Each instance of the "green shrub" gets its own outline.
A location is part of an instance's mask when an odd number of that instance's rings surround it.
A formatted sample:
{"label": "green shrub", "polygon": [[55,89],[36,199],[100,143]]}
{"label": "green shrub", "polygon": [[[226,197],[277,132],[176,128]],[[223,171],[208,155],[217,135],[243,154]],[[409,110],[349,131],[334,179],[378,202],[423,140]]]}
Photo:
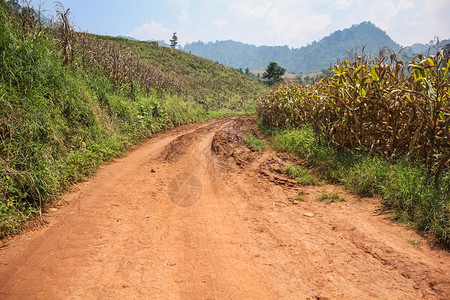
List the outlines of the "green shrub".
{"label": "green shrub", "polygon": [[251,133],[247,133],[245,136],[246,143],[247,142],[250,146],[250,147],[256,150],[261,152],[266,150],[266,146],[264,142],[265,141],[263,141],[252,134]]}
{"label": "green shrub", "polygon": [[[361,196],[379,196],[387,208],[393,209],[398,219],[411,224],[422,230],[432,233],[443,243],[450,247],[450,171],[444,172],[437,183],[429,179],[426,167],[403,160],[389,162],[381,158],[372,156],[356,151],[338,151],[329,147],[324,143],[318,143],[310,127],[306,126],[297,130],[283,130],[278,128],[268,127],[260,124],[260,128],[268,135],[275,148],[282,151],[286,151],[307,159],[306,164],[314,167],[314,176],[334,182],[344,184],[352,191]],[[294,174],[298,171],[291,167],[288,172]],[[327,195],[324,199],[328,201],[336,201]]]}
{"label": "green shrub", "polygon": [[317,178],[309,173],[307,169],[301,166],[287,166],[286,165],[285,170],[289,175],[297,180],[300,184],[305,185],[313,185],[317,183]]}
{"label": "green shrub", "polygon": [[[234,113],[254,111],[256,97],[264,90],[261,86],[227,68],[178,50],[167,49],[142,42],[77,33],[78,43],[74,44],[75,56],[72,63],[63,64],[63,57],[54,36],[59,33],[48,27],[38,34],[23,32],[21,20],[15,14],[9,14],[4,2],[0,2],[0,237],[18,231],[26,220],[35,213],[41,211],[45,204],[55,198],[70,185],[94,173],[101,164],[123,154],[125,149],[160,131],[180,125]],[[129,59],[144,69],[147,73],[131,68],[129,64],[122,64],[121,68],[112,69],[107,63],[112,54],[118,55],[122,63]],[[99,51],[96,57],[90,56],[87,48],[82,49],[83,38]],[[103,44],[109,47],[100,49]]]}

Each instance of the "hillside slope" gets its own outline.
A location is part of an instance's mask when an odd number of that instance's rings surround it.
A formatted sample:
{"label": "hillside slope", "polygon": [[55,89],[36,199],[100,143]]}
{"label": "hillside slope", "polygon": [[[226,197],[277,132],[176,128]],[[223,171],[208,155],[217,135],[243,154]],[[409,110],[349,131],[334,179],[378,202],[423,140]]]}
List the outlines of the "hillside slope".
{"label": "hillside slope", "polygon": [[76,33],[72,31],[67,21],[67,12],[61,12],[59,21],[51,28],[44,28],[34,14],[23,14],[26,9],[0,2],[0,223],[0,238],[19,229],[24,222],[36,213],[41,213],[44,205],[73,183],[93,173],[101,163],[123,154],[126,149],[155,133],[175,126],[233,113],[253,112],[256,99],[264,88],[248,78],[231,69],[175,49],[159,47],[155,44]]}
{"label": "hillside slope", "polygon": [[302,72],[315,72],[326,68],[335,63],[337,59],[341,59],[346,56],[348,51],[359,50],[364,46],[367,52],[374,52],[384,47],[388,47],[395,50],[399,50],[401,46],[395,42],[383,31],[370,22],[364,22],[346,29],[337,31],[319,41],[298,49],[289,48],[288,46],[277,46],[273,47],[248,45],[243,43],[231,41],[218,41],[214,43],[206,43],[199,42],[186,44],[183,50],[224,64],[236,68],[265,69],[271,61],[275,61],[289,72],[297,73]]}

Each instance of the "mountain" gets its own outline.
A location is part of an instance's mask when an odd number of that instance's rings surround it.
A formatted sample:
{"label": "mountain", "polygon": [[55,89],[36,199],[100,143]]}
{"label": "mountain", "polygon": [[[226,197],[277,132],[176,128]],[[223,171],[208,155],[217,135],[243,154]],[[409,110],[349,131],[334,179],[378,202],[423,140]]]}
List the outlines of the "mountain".
{"label": "mountain", "polygon": [[445,39],[447,40],[442,40],[438,41],[438,40],[431,41],[427,44],[416,43],[411,46],[407,47],[406,47],[402,50],[407,56],[411,58],[419,54],[427,55],[429,54],[433,55],[439,50],[446,46],[448,44],[450,44],[450,39]]}
{"label": "mountain", "polygon": [[135,41],[137,41],[137,39],[133,37],[129,36],[125,36],[119,35],[116,37],[130,40]]}
{"label": "mountain", "polygon": [[370,22],[362,22],[362,23],[343,30],[336,31],[330,35],[301,48],[290,48],[287,46],[256,46],[230,40],[205,43],[201,42],[195,42],[186,44],[183,48],[183,50],[202,57],[236,68],[265,69],[271,61],[275,61],[289,72],[295,73],[306,72],[314,72],[326,69],[338,59],[342,59],[347,56],[347,53],[353,50],[360,51],[364,45],[366,53],[375,52],[384,47],[388,47],[394,50],[398,50],[402,47],[393,41],[384,31],[380,29]]}

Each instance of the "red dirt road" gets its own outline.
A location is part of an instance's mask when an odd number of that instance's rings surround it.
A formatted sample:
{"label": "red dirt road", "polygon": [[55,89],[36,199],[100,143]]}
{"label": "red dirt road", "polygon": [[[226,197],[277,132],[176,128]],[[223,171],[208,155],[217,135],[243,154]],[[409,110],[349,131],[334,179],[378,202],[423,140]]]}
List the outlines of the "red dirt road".
{"label": "red dirt road", "polygon": [[[391,220],[389,215],[378,213],[379,203],[376,199],[359,199],[339,187],[328,185],[302,187],[284,175],[282,166],[300,162],[290,156],[269,151],[262,153],[251,151],[243,140],[243,132],[256,130],[247,117],[212,121],[183,127],[154,137],[124,157],[106,165],[89,181],[76,185],[71,192],[63,196],[64,205],[50,209],[45,218],[48,224],[15,238],[0,250],[0,299],[450,299],[450,256],[448,251],[433,249],[416,233]],[[345,198],[344,202],[327,204],[316,199],[323,191],[338,192]],[[304,193],[304,201],[294,200],[298,193]]]}

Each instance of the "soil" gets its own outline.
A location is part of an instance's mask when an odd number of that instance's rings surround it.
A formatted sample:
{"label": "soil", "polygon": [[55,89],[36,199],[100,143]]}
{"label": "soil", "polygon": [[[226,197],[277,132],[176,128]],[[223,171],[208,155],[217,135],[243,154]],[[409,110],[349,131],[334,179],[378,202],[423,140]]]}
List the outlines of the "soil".
{"label": "soil", "polygon": [[[379,199],[359,198],[339,186],[327,185],[302,186],[285,173],[284,166],[303,163],[300,159],[271,151],[257,152],[245,143],[245,132],[259,134],[251,117],[236,117],[181,127],[176,130],[155,136],[123,157],[101,167],[98,173],[88,181],[76,185],[43,215],[46,224],[3,243],[0,253],[0,298],[5,299],[450,299],[450,254],[445,250],[434,248],[413,230],[392,220],[392,216],[383,212]],[[325,192],[339,194],[345,201],[333,203],[319,201],[318,196]]]}

